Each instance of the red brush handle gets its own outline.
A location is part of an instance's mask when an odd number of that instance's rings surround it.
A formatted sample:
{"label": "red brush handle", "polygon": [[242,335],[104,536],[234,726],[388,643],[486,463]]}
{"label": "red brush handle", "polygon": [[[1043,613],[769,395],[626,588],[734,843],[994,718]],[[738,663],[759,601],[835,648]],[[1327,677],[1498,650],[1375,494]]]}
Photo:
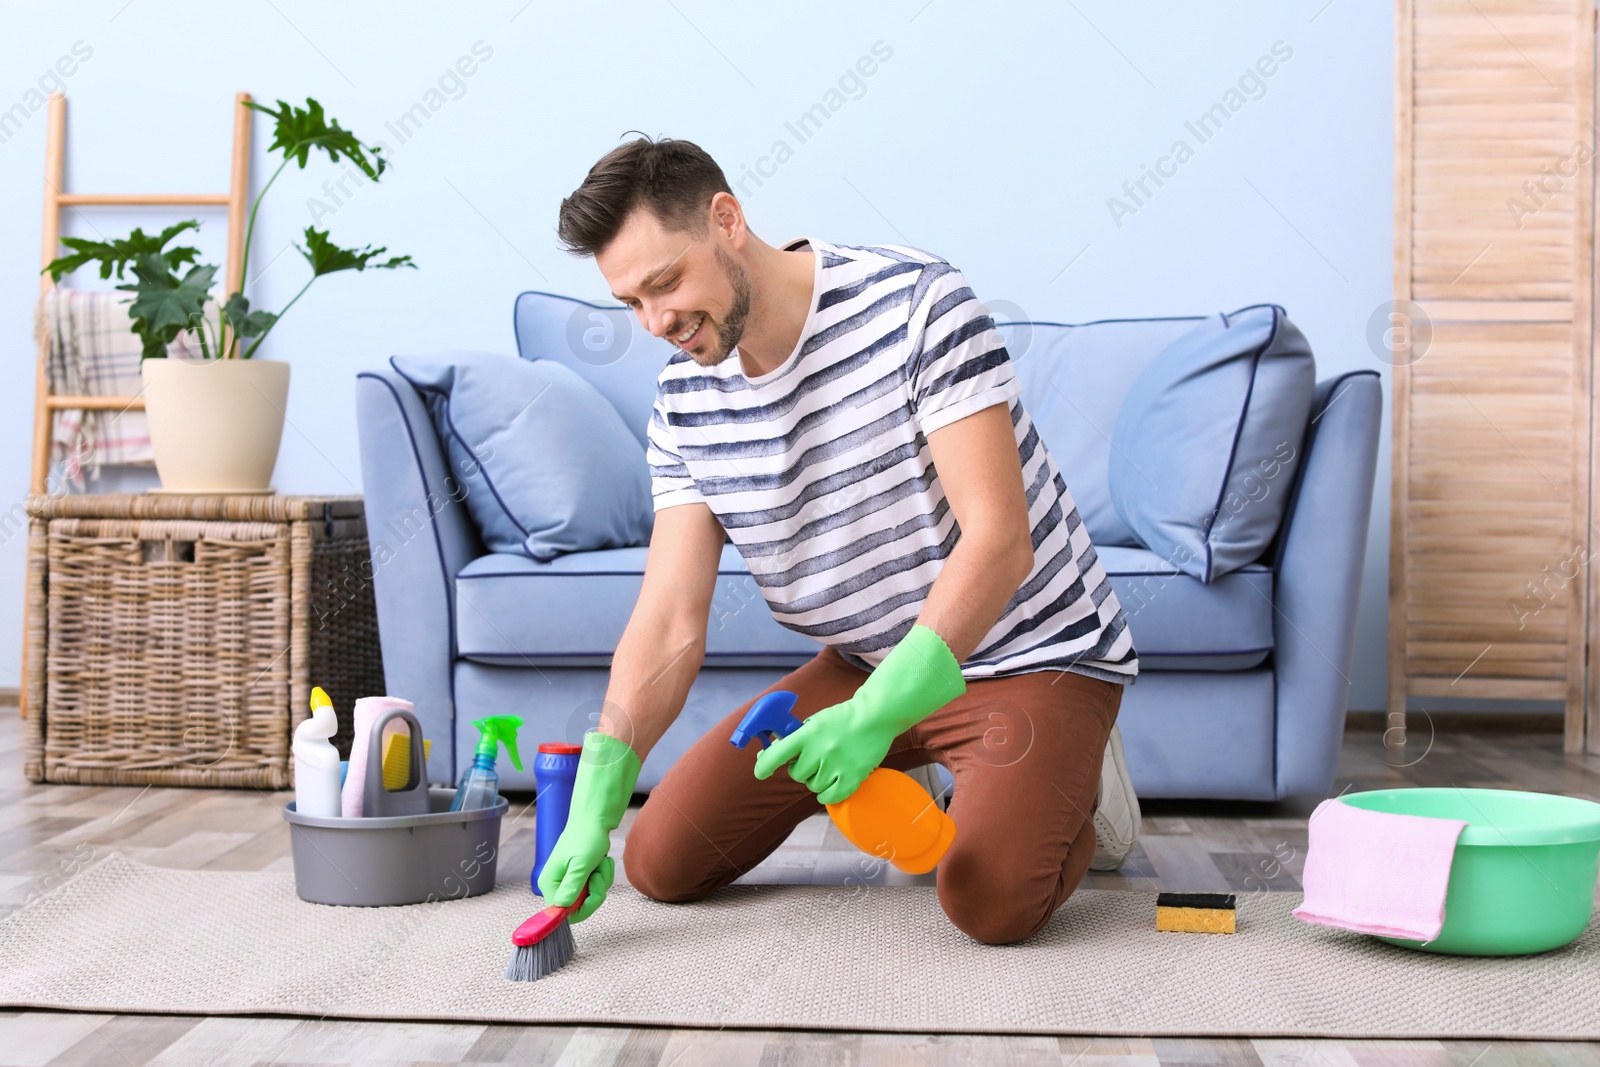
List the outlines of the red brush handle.
{"label": "red brush handle", "polygon": [[550,906],[527,920],[516,929],[512,936],[513,943],[520,947],[530,946],[543,940],[584,903],[588,894],[588,887],[584,885],[575,901],[569,906]]}

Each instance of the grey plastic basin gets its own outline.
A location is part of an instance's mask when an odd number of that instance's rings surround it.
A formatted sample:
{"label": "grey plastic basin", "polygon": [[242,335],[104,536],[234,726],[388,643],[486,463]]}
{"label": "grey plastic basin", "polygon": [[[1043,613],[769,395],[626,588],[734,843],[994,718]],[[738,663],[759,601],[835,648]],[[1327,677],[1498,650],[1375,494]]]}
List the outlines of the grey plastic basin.
{"label": "grey plastic basin", "polygon": [[456,791],[452,788],[428,789],[429,814],[352,818],[301,816],[290,801],[282,811],[289,824],[297,894],[305,901],[330,905],[385,906],[469,897],[490,891],[494,886],[501,820],[510,805],[502,795],[493,807],[451,813],[449,808]]}

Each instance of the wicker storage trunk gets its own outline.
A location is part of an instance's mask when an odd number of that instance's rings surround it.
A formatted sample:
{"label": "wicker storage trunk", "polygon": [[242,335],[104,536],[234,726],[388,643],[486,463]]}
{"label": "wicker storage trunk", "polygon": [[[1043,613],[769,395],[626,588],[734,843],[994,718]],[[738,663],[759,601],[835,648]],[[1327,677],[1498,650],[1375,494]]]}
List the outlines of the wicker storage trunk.
{"label": "wicker storage trunk", "polygon": [[318,684],[328,691],[340,715],[339,748],[348,753],[349,712],[356,698],[385,692],[363,512],[360,497],[118,495],[31,497],[28,572],[29,621],[25,670],[24,772],[30,780],[68,783],[227,786],[281,789],[292,786],[290,748],[292,729],[307,716],[310,688]]}

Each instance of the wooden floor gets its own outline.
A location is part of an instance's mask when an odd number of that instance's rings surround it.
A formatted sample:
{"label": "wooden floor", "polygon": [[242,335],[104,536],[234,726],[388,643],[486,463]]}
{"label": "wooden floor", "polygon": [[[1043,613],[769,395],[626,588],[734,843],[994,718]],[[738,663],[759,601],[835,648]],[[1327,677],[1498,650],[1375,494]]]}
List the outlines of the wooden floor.
{"label": "wooden floor", "polygon": [[[0,1064],[258,1064],[437,1063],[634,1065],[787,1064],[904,1064],[920,1067],[981,1063],[1095,1067],[1258,1064],[1265,1067],[1491,1067],[1531,1064],[1600,1065],[1600,1043],[1530,1043],[990,1037],[578,1027],[372,1023],[264,1017],[137,1016],[0,1010]],[[0,915],[10,914],[33,894],[51,889],[113,849],[153,865],[224,870],[289,870],[288,835],[278,809],[290,796],[249,791],[31,785],[21,777],[18,720],[0,709]],[[1314,798],[1276,804],[1145,801],[1141,845],[1119,873],[1089,875],[1083,884],[1097,888],[1297,892],[1307,844],[1307,821]],[[1384,750],[1377,724],[1369,719],[1347,731],[1334,793],[1391,785],[1447,785],[1526,788],[1600,799],[1600,756],[1563,756],[1560,734],[1436,721],[1432,732],[1413,724],[1410,747],[1402,756]],[[829,883],[860,874],[854,851],[825,817],[810,820],[746,882]],[[533,861],[533,821],[525,798],[517,798],[505,832],[501,871],[528,871]],[[883,882],[932,884],[932,876],[907,877],[889,869]],[[614,856],[632,819],[632,810],[617,833]]]}

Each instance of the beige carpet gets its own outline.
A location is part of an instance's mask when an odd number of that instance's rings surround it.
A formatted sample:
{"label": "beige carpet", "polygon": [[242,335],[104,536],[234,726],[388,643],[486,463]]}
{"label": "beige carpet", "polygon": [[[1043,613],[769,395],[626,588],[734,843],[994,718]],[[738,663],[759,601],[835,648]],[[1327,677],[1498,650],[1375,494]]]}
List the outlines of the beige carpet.
{"label": "beige carpet", "polygon": [[695,905],[660,905],[621,885],[595,917],[573,928],[580,950],[570,965],[537,984],[503,980],[510,931],[537,907],[525,884],[506,882],[486,897],[399,908],[335,908],[299,902],[288,874],[179,871],[149,867],[115,853],[0,922],[0,1005],[155,1013],[264,1013],[362,1018],[949,1032],[1389,1038],[1600,1038],[1600,923],[1572,945],[1540,956],[1497,959],[1422,954],[1349,932],[1304,924],[1289,915],[1300,894],[1241,894],[1236,935],[1166,934],[1154,929],[1154,893],[1080,889],[1026,944],[988,948],[966,938],[942,917],[933,889],[904,887],[735,886]]}

